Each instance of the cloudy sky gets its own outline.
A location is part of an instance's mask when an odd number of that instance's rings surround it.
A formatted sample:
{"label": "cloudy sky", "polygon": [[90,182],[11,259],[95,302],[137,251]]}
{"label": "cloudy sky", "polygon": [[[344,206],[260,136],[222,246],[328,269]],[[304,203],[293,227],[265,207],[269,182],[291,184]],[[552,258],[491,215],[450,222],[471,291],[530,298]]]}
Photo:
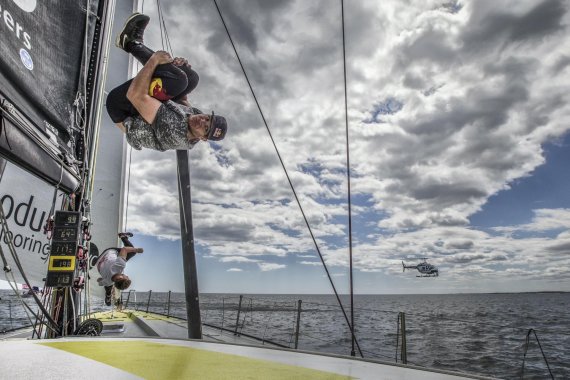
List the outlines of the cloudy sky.
{"label": "cloudy sky", "polygon": [[[355,293],[424,293],[570,290],[570,182],[567,166],[570,156],[570,73],[569,4],[564,0],[441,1],[346,1],[345,19]],[[195,107],[226,116],[230,130],[222,143],[201,143],[190,151],[194,227],[200,286],[202,292],[293,293],[331,293],[331,288],[269,136],[214,5],[211,1],[161,2],[174,55],[187,57],[202,79],[190,98]],[[348,220],[341,8],[339,1],[311,1],[223,0],[218,3],[290,177],[336,285],[342,293],[348,289]],[[132,152],[131,174],[127,228],[137,233],[133,241],[145,247],[145,253],[128,264],[136,290],[184,290],[181,266],[175,152]],[[415,265],[423,256],[440,268],[439,278],[417,278],[413,270],[402,273],[401,261]],[[156,7],[147,0],[143,9],[152,19],[144,40],[154,49],[162,48]]]}

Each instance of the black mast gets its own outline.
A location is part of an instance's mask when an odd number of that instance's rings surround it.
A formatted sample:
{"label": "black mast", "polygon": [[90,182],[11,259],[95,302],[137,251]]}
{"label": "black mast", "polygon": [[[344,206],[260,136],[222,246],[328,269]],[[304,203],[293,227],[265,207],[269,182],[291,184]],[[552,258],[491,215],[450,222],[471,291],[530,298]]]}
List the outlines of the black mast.
{"label": "black mast", "polygon": [[188,338],[193,339],[202,339],[197,272],[194,244],[191,205],[190,180],[190,176],[187,150],[177,150],[178,182],[181,234],[181,238],[183,259],[185,286],[185,292],[187,313],[188,329]]}

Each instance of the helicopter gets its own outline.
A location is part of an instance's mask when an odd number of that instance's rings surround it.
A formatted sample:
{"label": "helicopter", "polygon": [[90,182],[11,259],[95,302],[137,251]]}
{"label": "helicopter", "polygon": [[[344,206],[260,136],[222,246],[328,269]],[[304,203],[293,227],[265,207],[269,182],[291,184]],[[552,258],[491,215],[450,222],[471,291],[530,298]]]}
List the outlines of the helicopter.
{"label": "helicopter", "polygon": [[420,273],[420,275],[415,277],[437,277],[439,274],[438,268],[435,266],[431,264],[427,263],[427,258],[422,258],[423,261],[417,265],[414,265],[406,266],[402,260],[403,272],[407,269],[417,269]]}

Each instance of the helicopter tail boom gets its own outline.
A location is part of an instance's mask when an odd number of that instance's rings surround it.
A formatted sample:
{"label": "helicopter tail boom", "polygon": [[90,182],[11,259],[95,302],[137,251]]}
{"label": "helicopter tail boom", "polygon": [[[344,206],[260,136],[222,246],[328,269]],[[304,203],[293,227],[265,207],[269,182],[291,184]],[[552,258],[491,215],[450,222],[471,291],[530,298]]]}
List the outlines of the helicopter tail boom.
{"label": "helicopter tail boom", "polygon": [[417,266],[411,265],[413,266],[406,266],[404,262],[402,261],[403,272],[405,272],[405,269],[417,269]]}

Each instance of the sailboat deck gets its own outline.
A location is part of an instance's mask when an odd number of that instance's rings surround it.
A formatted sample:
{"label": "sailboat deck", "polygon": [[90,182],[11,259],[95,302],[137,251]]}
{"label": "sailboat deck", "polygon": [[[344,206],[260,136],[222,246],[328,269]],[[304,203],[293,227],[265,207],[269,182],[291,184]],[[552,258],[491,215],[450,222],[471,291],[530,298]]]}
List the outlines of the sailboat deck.
{"label": "sailboat deck", "polygon": [[[43,378],[74,379],[79,372],[84,379],[124,379],[147,378],[151,379],[184,378],[217,379],[221,378],[244,379],[383,379],[398,379],[455,380],[473,378],[453,374],[345,358],[274,349],[199,341],[143,338],[65,338],[54,340],[21,340],[0,342],[0,355],[3,359],[0,368],[2,375],[12,379]],[[30,359],[35,364],[30,366]]]}
{"label": "sailboat deck", "polygon": [[[104,326],[102,336],[113,337],[124,337],[128,338],[143,337],[155,337],[175,339],[184,339],[188,338],[188,329],[187,322],[182,319],[149,312],[130,310],[126,310],[123,312],[112,311],[107,312],[97,313],[93,316],[102,321]],[[203,339],[207,341],[231,343],[250,345],[272,345],[268,342],[263,343],[259,340],[227,331],[202,325],[202,329]],[[122,325],[124,330],[121,330],[116,328]]]}
{"label": "sailboat deck", "polygon": [[79,372],[84,379],[129,379],[146,378],[150,379],[183,378],[218,379],[222,378],[243,379],[409,379],[441,380],[482,379],[488,378],[436,370],[333,355],[329,355],[272,347],[257,340],[204,326],[202,340],[185,339],[187,335],[186,321],[151,313],[110,311],[93,316],[103,322],[104,329],[100,337],[75,336],[57,339],[27,340],[30,336],[30,330],[8,336],[0,342],[0,373],[8,379],[27,379],[32,377],[66,379],[76,378]]}

